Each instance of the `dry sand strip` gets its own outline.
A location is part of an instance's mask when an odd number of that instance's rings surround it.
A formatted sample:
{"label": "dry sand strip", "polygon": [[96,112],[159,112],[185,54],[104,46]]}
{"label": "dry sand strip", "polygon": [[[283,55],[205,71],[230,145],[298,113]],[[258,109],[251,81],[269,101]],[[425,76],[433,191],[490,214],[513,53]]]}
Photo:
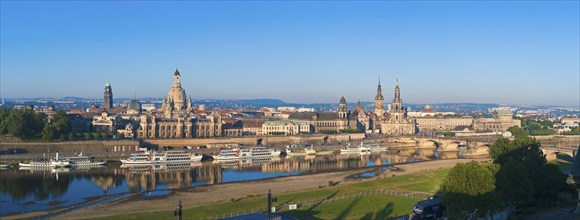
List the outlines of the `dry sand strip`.
{"label": "dry sand strip", "polygon": [[[200,186],[178,191],[174,194],[167,196],[154,199],[140,199],[124,200],[95,206],[71,212],[57,217],[57,219],[81,219],[110,216],[129,213],[136,213],[173,210],[180,199],[184,202],[184,208],[189,208],[224,202],[228,202],[233,198],[240,198],[249,195],[265,195],[270,188],[273,192],[277,194],[306,191],[318,189],[318,185],[326,185],[330,181],[341,181],[341,184],[350,184],[358,182],[345,178],[351,175],[376,169],[377,168],[367,168],[327,173],[313,174],[275,178],[271,179],[252,181]],[[473,160],[471,159],[452,159],[448,160],[439,160],[399,165],[396,166],[400,168],[397,175],[402,175],[414,173],[426,170],[433,170],[441,168],[448,168],[452,167],[457,163],[465,163]],[[23,218],[45,214],[47,212],[36,212],[36,214],[30,213],[14,216],[9,216],[3,219]],[[488,159],[478,159],[478,161],[483,161]]]}

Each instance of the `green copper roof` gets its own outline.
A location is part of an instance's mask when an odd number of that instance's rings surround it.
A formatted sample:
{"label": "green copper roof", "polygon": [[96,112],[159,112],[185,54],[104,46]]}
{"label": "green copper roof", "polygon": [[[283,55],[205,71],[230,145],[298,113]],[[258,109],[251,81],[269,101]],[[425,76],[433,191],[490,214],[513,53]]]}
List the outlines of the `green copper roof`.
{"label": "green copper roof", "polygon": [[510,110],[496,110],[496,113],[499,114],[511,114],[509,115],[513,114]]}

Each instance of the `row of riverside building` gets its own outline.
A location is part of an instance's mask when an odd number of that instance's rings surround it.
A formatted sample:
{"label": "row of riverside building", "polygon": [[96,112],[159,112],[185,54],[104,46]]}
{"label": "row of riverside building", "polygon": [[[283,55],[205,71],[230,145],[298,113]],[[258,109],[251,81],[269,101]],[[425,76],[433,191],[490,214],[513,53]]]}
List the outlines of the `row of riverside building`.
{"label": "row of riverside building", "polygon": [[105,87],[103,108],[93,108],[88,111],[93,112],[92,125],[95,131],[116,134],[122,134],[126,137],[145,139],[186,138],[209,138],[231,136],[258,135],[291,135],[320,133],[328,131],[339,132],[348,129],[370,134],[403,135],[414,135],[421,131],[470,130],[498,132],[502,132],[513,126],[520,126],[519,120],[512,119],[512,113],[508,111],[495,111],[492,117],[474,118],[470,116],[457,117],[445,116],[409,117],[407,108],[403,106],[398,79],[394,89],[394,95],[389,109],[385,111],[380,78],[377,88],[373,110],[366,112],[359,100],[355,109],[349,110],[345,98],[341,97],[337,111],[333,112],[318,112],[314,111],[296,112],[282,112],[275,114],[266,108],[255,110],[229,110],[219,109],[207,110],[201,105],[194,108],[191,97],[186,95],[185,89],[181,85],[181,73],[176,69],[173,75],[173,83],[166,97],[162,101],[161,108],[145,110],[135,96],[126,107],[114,107],[112,87],[108,82]]}

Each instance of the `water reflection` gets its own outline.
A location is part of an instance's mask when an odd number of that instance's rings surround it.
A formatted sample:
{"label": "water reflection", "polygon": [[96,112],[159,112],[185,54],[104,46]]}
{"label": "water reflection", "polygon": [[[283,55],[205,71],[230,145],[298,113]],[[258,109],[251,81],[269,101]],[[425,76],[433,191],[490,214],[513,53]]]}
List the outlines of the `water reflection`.
{"label": "water reflection", "polygon": [[385,152],[367,155],[353,154],[280,158],[252,159],[179,164],[139,165],[114,165],[84,168],[75,168],[43,169],[33,168],[0,170],[0,217],[12,213],[44,210],[81,203],[93,197],[131,192],[156,191],[164,191],[208,184],[218,184],[228,182],[262,179],[266,178],[341,170],[352,168],[413,161],[426,159],[420,152],[413,151],[408,153],[400,152],[394,154]]}

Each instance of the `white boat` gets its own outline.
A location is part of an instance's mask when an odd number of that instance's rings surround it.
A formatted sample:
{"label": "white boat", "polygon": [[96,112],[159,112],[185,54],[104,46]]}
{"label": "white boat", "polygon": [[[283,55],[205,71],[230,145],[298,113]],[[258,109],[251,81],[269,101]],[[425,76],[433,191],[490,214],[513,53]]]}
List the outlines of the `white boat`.
{"label": "white boat", "polygon": [[70,162],[68,161],[59,160],[59,155],[57,151],[55,159],[45,160],[41,160],[31,161],[28,163],[19,163],[19,166],[22,167],[51,167],[49,168],[58,167],[66,167],[70,166]]}
{"label": "white boat", "polygon": [[235,159],[233,160],[217,160],[212,163],[215,163],[220,164],[221,167],[225,169],[239,169],[245,167],[253,167],[263,165],[263,164],[267,164],[281,160],[280,157],[261,157],[259,158]]}
{"label": "white boat", "polygon": [[288,149],[286,149],[286,152],[288,156],[301,156],[316,155],[317,153],[314,149],[310,148],[311,149],[306,148],[302,151],[295,151]]}
{"label": "white boat", "polygon": [[83,156],[81,152],[79,155],[70,157],[63,157],[64,162],[65,161],[69,161],[71,166],[76,166],[74,167],[81,166],[90,166],[105,165],[103,164],[107,163],[107,160],[98,161],[88,157],[89,156]]}
{"label": "white boat", "polygon": [[0,168],[9,168],[11,165],[10,164],[0,163]]}
{"label": "white boat", "polygon": [[193,153],[184,151],[166,151],[159,153],[153,151],[145,151],[147,152],[132,153],[128,159],[121,159],[122,164],[145,164],[168,163],[181,163],[194,162],[198,162],[202,160],[203,156],[202,154]]}
{"label": "white boat", "polygon": [[241,159],[256,158],[279,157],[281,152],[280,151],[264,147],[252,147],[250,148],[237,148],[227,149],[221,150],[219,155],[215,156],[214,155],[214,159],[219,160],[232,160]]}
{"label": "white boat", "polygon": [[340,150],[341,155],[342,154],[355,153],[365,154],[371,152],[371,148],[367,146],[360,146],[355,148],[351,148],[347,146],[343,149]]}
{"label": "white boat", "polygon": [[371,146],[370,149],[371,152],[383,152],[388,151],[388,146],[382,147],[379,145],[373,145],[375,146]]}

